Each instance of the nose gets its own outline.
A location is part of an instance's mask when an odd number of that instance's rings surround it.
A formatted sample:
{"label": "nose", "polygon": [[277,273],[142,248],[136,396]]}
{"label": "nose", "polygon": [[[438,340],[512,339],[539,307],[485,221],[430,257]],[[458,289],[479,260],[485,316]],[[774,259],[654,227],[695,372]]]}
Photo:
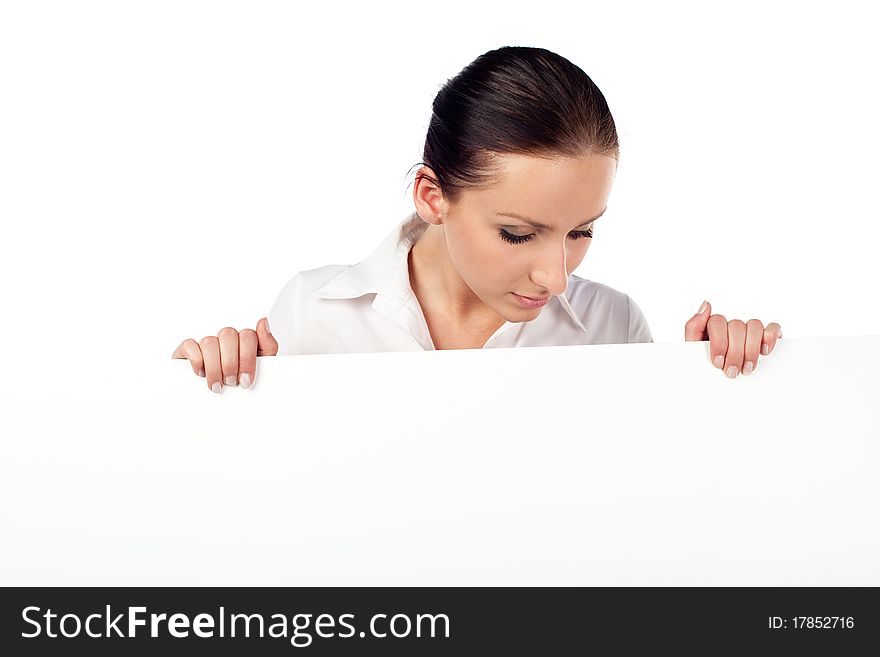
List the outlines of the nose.
{"label": "nose", "polygon": [[548,245],[547,249],[539,255],[539,259],[533,264],[530,277],[532,282],[545,289],[552,295],[560,295],[567,289],[568,279],[566,246],[564,242],[560,245],[556,244]]}

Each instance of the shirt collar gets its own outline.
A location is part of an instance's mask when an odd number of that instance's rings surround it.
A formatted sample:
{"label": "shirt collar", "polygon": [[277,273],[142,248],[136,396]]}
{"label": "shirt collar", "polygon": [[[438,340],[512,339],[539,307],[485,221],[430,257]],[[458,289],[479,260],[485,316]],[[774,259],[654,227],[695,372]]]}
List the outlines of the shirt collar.
{"label": "shirt collar", "polygon": [[[346,269],[312,294],[318,298],[331,299],[350,299],[373,293],[377,295],[373,303],[374,308],[386,314],[393,314],[414,297],[409,280],[408,255],[411,248],[429,225],[414,211],[409,215],[392,231],[385,238],[369,257],[363,261]],[[586,329],[577,316],[564,293],[555,297],[573,322],[585,333]]]}

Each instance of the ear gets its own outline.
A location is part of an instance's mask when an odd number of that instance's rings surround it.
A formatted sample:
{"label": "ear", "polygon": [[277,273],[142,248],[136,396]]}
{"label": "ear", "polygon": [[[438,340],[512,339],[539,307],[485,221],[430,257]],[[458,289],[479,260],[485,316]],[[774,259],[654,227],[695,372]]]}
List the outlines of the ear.
{"label": "ear", "polygon": [[416,210],[420,217],[429,224],[438,225],[442,223],[442,216],[447,206],[440,187],[430,180],[420,176],[428,176],[437,180],[432,168],[423,165],[417,172],[413,188],[413,198]]}

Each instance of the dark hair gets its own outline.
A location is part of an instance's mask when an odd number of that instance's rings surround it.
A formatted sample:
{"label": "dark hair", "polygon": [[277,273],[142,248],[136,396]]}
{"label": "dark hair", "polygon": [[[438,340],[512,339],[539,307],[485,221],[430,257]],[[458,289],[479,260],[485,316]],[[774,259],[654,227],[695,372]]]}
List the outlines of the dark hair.
{"label": "dark hair", "polygon": [[542,157],[577,156],[591,152],[619,159],[619,144],[615,124],[603,94],[587,74],[564,57],[542,48],[506,46],[481,55],[445,84],[434,98],[432,114],[424,146],[422,164],[432,168],[436,178],[421,172],[415,179],[425,178],[438,185],[449,203],[457,201],[462,189],[488,184],[496,172],[493,166],[493,154],[521,154]]}

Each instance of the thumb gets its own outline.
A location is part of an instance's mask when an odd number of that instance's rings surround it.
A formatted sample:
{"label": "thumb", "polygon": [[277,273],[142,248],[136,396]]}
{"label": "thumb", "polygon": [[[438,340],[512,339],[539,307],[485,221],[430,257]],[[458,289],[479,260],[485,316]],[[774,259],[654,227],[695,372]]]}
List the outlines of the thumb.
{"label": "thumb", "polygon": [[685,324],[685,341],[700,341],[708,339],[706,328],[711,312],[711,305],[706,299],[703,303],[698,312]]}
{"label": "thumb", "polygon": [[278,344],[270,332],[268,324],[268,319],[264,317],[258,321],[256,329],[258,340],[258,356],[273,356],[277,354],[278,350]]}

